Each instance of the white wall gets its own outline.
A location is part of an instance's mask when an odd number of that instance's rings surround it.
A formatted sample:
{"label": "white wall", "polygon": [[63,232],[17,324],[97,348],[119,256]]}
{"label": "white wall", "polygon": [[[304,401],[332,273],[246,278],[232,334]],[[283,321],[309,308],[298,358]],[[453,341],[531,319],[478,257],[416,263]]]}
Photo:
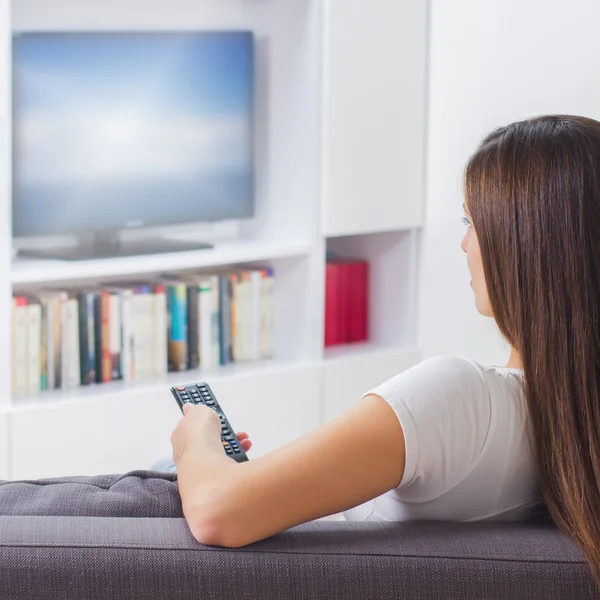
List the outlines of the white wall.
{"label": "white wall", "polygon": [[506,364],[508,352],[493,322],[478,315],[474,307],[465,256],[459,247],[465,228],[460,222],[462,214],[462,171],[467,160],[485,134],[495,127],[535,115],[552,113],[579,114],[600,120],[600,3],[595,0],[573,0],[568,3],[557,0],[431,0],[429,96],[425,225],[422,234],[420,265],[418,343],[425,357],[440,353],[465,355],[490,364]]}

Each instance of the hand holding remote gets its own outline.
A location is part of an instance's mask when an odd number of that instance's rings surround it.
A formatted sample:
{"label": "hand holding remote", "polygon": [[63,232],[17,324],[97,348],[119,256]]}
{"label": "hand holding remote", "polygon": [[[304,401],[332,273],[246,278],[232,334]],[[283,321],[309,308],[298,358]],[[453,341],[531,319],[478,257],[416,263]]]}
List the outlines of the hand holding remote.
{"label": "hand holding remote", "polygon": [[[237,432],[236,435],[240,443],[240,445],[245,452],[248,452],[252,446],[252,442],[248,433],[246,432]],[[189,412],[191,406],[194,406],[190,403],[188,403],[183,405],[183,409],[182,409],[184,416]],[[219,421],[219,428],[221,427],[221,423]]]}
{"label": "hand holding remote", "polygon": [[[243,442],[235,433],[207,382],[202,382],[172,387],[170,390],[185,416],[189,414],[188,421],[184,418],[174,432],[171,438],[173,446],[173,454],[176,464],[186,444],[213,444],[223,450],[231,458],[237,462],[244,462],[248,460],[246,452],[252,444],[247,434],[244,432]],[[220,434],[220,447],[218,446],[219,432]]]}

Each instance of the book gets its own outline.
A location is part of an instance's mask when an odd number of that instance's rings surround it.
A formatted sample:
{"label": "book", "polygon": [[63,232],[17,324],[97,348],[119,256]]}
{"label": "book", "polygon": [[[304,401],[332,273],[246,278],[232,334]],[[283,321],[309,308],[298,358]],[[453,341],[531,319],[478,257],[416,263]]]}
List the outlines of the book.
{"label": "book", "polygon": [[254,360],[260,359],[262,354],[261,349],[261,343],[267,333],[263,328],[264,323],[262,319],[263,315],[262,311],[264,308],[263,304],[265,300],[263,286],[263,270],[252,270],[250,273],[249,314],[249,321],[250,319],[249,329],[250,336],[248,350],[248,358]]}
{"label": "book", "polygon": [[28,313],[27,309],[28,301],[27,297],[23,296],[15,296],[12,301],[13,328],[12,343],[12,362],[13,394],[18,395],[26,394],[28,390],[28,376],[27,372],[28,362],[27,350],[28,332]]}
{"label": "book", "polygon": [[238,306],[239,298],[238,286],[240,279],[240,274],[237,272],[233,272],[229,274],[231,294],[230,297],[231,343],[231,360],[235,361],[239,360],[240,354],[240,316],[241,314]]}
{"label": "book", "polygon": [[188,314],[187,333],[187,348],[188,356],[187,369],[197,369],[200,363],[199,354],[199,287],[197,282],[194,281],[187,284],[187,310]]}
{"label": "book", "polygon": [[165,285],[158,284],[153,287],[154,307],[154,329],[153,333],[154,341],[154,356],[155,372],[156,376],[160,376],[166,373],[168,369],[168,340],[169,338],[166,290]]}
{"label": "book", "polygon": [[219,279],[218,275],[210,275],[211,291],[211,363],[212,367],[217,367],[220,363],[220,340],[221,336],[220,331],[220,296]]}
{"label": "book", "polygon": [[229,276],[221,273],[218,277],[219,285],[219,332],[220,338],[219,342],[220,356],[219,364],[224,365],[229,364],[232,359],[231,350],[231,281]]}
{"label": "book", "polygon": [[89,385],[96,381],[95,344],[94,307],[94,293],[90,291],[79,291],[78,296],[79,330],[80,366],[80,379],[81,385]]}
{"label": "book", "polygon": [[121,377],[126,382],[132,381],[134,377],[134,338],[132,316],[132,305],[133,291],[128,288],[120,290],[120,297],[121,301],[120,306],[121,328],[121,361],[120,365]]}
{"label": "book", "polygon": [[111,366],[111,379],[131,381],[134,375],[133,368],[134,338],[132,316],[132,304],[133,290],[126,284],[119,283],[114,285],[109,285],[106,290],[110,292],[111,311],[109,318]]}
{"label": "book", "polygon": [[326,266],[325,277],[325,338],[324,343],[326,348],[341,343],[342,339],[342,335],[340,331],[340,298],[338,293],[340,288],[340,275],[339,264],[332,262],[327,262]]}
{"label": "book", "polygon": [[167,308],[169,323],[168,353],[169,371],[182,371],[187,369],[188,360],[187,349],[187,289],[186,284],[178,281],[170,280],[165,282],[167,297]]}
{"label": "book", "polygon": [[66,348],[65,351],[67,355],[65,374],[66,376],[64,387],[68,388],[79,387],[81,384],[81,376],[79,318],[78,300],[75,294],[69,294],[65,299],[65,312],[66,318],[64,343]]}
{"label": "book", "polygon": [[275,285],[274,272],[272,268],[266,268],[261,271],[261,304],[260,313],[261,323],[260,328],[261,332],[260,349],[260,358],[271,358],[274,356],[275,336]]}
{"label": "book", "polygon": [[108,351],[110,359],[110,380],[114,381],[122,379],[121,362],[122,334],[121,291],[112,289],[108,293],[108,317],[107,321],[108,337]]}
{"label": "book", "polygon": [[326,265],[325,318],[325,346],[368,340],[369,280],[369,271],[368,262],[362,259],[342,258],[328,260]]}
{"label": "book", "polygon": [[157,355],[158,349],[156,345],[157,333],[157,325],[155,321],[156,305],[155,296],[150,285],[132,283],[133,295],[131,301],[131,306],[133,337],[133,380],[145,380],[156,376],[157,368]]}
{"label": "book", "polygon": [[213,363],[213,351],[212,347],[213,337],[213,308],[214,304],[213,291],[213,282],[211,276],[204,276],[199,282],[198,290],[199,290],[198,316],[199,328],[199,356],[201,369],[210,369],[215,366]]}
{"label": "book", "polygon": [[362,260],[357,260],[349,263],[349,284],[350,288],[349,293],[350,300],[348,341],[354,342],[365,341],[368,339],[369,285],[369,262]]}
{"label": "book", "polygon": [[41,341],[42,329],[41,316],[42,318],[41,304],[31,297],[26,308],[27,312],[27,394],[36,394],[40,392],[41,388]]}
{"label": "book", "polygon": [[47,325],[48,318],[48,311],[47,300],[44,298],[39,298],[41,309],[41,328],[40,351],[40,389],[43,391],[48,389],[48,323]]}
{"label": "book", "polygon": [[64,378],[66,371],[65,364],[67,359],[66,350],[66,345],[63,340],[66,327],[65,321],[66,313],[66,294],[63,292],[56,292],[51,295],[52,312],[53,310],[52,323],[53,329],[52,333],[53,347],[54,381],[54,387],[58,389],[65,387],[66,382]]}

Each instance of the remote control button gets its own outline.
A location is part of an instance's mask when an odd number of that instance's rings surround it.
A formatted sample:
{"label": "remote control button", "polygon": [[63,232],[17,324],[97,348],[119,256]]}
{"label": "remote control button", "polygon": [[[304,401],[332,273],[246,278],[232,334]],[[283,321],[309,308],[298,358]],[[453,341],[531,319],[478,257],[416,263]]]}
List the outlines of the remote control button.
{"label": "remote control button", "polygon": [[233,451],[232,450],[228,448],[227,450],[226,448],[226,453],[229,455],[233,455]]}
{"label": "remote control button", "polygon": [[231,435],[227,435],[225,438],[225,440],[232,442],[234,441],[234,437]]}
{"label": "remote control button", "polygon": [[223,441],[222,443],[224,447],[229,447],[229,443],[227,441]]}
{"label": "remote control button", "polygon": [[184,386],[181,386],[176,388],[178,391],[184,391],[186,388]]}
{"label": "remote control button", "polygon": [[235,454],[240,454],[241,452],[239,448],[235,448],[234,450]]}

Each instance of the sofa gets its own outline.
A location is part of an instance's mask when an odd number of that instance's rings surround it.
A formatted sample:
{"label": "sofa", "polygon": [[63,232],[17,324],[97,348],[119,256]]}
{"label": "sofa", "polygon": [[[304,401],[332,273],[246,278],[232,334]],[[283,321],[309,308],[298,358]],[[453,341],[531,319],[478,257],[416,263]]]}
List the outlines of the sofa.
{"label": "sofa", "polygon": [[217,598],[320,599],[364,600],[369,599],[502,599],[513,598],[555,600],[600,598],[582,554],[575,544],[544,518],[526,524],[421,522],[401,523],[352,522],[317,520],[291,529],[263,541],[238,549],[203,546],[193,538],[182,515],[176,474],[153,471],[135,471],[117,475],[81,476],[23,481],[0,481],[0,600],[42,599],[47,600],[127,599],[164,600]]}

